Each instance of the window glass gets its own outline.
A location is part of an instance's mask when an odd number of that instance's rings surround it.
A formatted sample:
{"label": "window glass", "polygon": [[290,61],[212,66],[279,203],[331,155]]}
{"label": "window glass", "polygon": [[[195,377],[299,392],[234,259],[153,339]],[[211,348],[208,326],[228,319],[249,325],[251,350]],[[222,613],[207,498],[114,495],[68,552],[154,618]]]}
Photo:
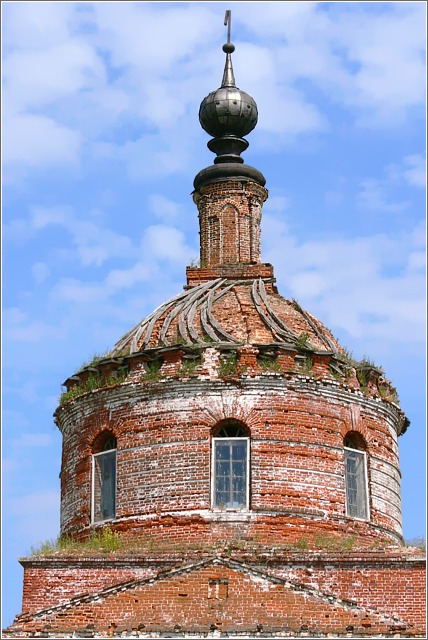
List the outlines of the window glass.
{"label": "window glass", "polygon": [[221,427],[215,433],[216,437],[234,438],[237,437],[247,437],[247,431],[243,427],[238,424],[231,423]]}
{"label": "window glass", "polygon": [[99,453],[93,456],[93,521],[98,522],[114,518],[116,509],[116,449]]}
{"label": "window glass", "polygon": [[345,471],[346,493],[346,505],[347,515],[353,517],[361,519],[368,519],[367,481],[366,468],[366,456],[365,452],[352,449],[345,448]]}
{"label": "window glass", "polygon": [[247,480],[248,452],[248,438],[233,438],[227,439],[223,437],[214,440],[214,508],[227,509],[245,509],[248,505],[248,484]]}

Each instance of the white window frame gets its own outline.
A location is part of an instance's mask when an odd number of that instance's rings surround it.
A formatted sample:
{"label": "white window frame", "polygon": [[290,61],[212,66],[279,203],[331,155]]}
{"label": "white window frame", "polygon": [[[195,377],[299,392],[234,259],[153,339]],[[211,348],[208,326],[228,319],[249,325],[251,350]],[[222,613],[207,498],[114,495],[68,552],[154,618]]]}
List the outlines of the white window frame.
{"label": "white window frame", "polygon": [[364,464],[364,482],[365,492],[366,512],[367,516],[363,518],[352,515],[348,512],[348,488],[346,468],[346,452],[344,458],[344,468],[345,476],[344,474],[345,484],[345,496],[346,516],[356,520],[365,521],[370,521],[370,505],[369,494],[368,471],[368,460],[366,451],[348,446],[344,446],[344,452],[349,451],[363,456]]}
{"label": "white window frame", "polygon": [[[91,524],[96,524],[111,521],[116,518],[117,502],[117,448],[113,448],[92,455],[92,467],[91,490]],[[114,494],[114,498],[115,512],[113,517],[99,520],[95,520],[95,466],[96,458],[103,455],[108,454],[114,452],[115,456],[115,471]]]}
{"label": "white window frame", "polygon": [[[250,437],[230,437],[226,436],[224,437],[212,437],[212,444],[211,469],[211,504],[213,510],[221,512],[227,511],[236,512],[248,511],[250,502]],[[223,508],[215,506],[215,497],[216,477],[215,473],[216,451],[216,443],[228,441],[230,440],[237,441],[244,441],[247,443],[246,462],[246,497],[245,506],[239,508],[235,507],[229,507]]]}

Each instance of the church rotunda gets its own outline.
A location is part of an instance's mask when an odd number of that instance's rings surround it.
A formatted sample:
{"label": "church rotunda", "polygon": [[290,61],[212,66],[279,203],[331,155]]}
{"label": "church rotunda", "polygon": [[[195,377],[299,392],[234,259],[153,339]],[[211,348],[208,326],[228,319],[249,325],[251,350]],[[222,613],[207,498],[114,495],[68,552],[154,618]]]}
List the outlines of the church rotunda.
{"label": "church rotunda", "polygon": [[393,389],[380,370],[367,363],[353,362],[325,326],[293,300],[284,299],[276,289],[273,266],[262,262],[260,248],[262,206],[268,195],[263,174],[244,163],[241,154],[249,145],[242,136],[251,132],[257,124],[257,107],[253,98],[236,87],[231,57],[234,47],[229,41],[222,47],[227,56],[221,87],[203,99],[199,112],[200,124],[212,137],[207,146],[217,155],[213,163],[195,176],[193,198],[198,209],[200,230],[200,267],[188,267],[185,290],[166,302],[122,337],[105,358],[71,376],[55,419],[63,435],[61,534],[81,537],[106,524],[126,535],[160,535],[174,539],[211,541],[232,536],[258,537],[264,541],[293,540],[322,533],[358,536],[363,544],[379,539],[401,542],[400,477],[397,438],[408,426]]}

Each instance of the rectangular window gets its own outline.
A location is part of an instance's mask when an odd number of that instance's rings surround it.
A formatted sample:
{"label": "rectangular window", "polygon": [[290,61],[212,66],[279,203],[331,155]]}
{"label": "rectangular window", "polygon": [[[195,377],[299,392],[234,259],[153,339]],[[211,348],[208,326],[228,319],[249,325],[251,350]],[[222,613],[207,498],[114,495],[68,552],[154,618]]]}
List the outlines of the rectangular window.
{"label": "rectangular window", "polygon": [[92,522],[98,522],[115,518],[116,508],[116,449],[99,453],[93,455],[92,484]]}
{"label": "rectangular window", "polygon": [[214,508],[221,509],[230,509],[235,510],[249,508],[248,472],[249,466],[249,442],[248,438],[213,438],[213,492],[212,503]]}
{"label": "rectangular window", "polygon": [[348,516],[360,519],[369,520],[369,515],[367,481],[366,456],[366,452],[345,448],[345,472],[346,494],[346,512]]}

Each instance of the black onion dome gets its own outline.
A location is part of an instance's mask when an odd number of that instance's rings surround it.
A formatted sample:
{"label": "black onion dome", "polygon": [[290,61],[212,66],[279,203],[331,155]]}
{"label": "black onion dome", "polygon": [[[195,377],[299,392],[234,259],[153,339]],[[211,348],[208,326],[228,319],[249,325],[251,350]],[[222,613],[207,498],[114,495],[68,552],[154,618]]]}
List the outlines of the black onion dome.
{"label": "black onion dome", "polygon": [[255,100],[245,92],[240,90],[237,87],[223,86],[212,92],[202,101],[199,112],[199,118],[201,126],[209,135],[214,136],[233,135],[241,137],[247,135],[255,128],[258,118],[258,112]]}

